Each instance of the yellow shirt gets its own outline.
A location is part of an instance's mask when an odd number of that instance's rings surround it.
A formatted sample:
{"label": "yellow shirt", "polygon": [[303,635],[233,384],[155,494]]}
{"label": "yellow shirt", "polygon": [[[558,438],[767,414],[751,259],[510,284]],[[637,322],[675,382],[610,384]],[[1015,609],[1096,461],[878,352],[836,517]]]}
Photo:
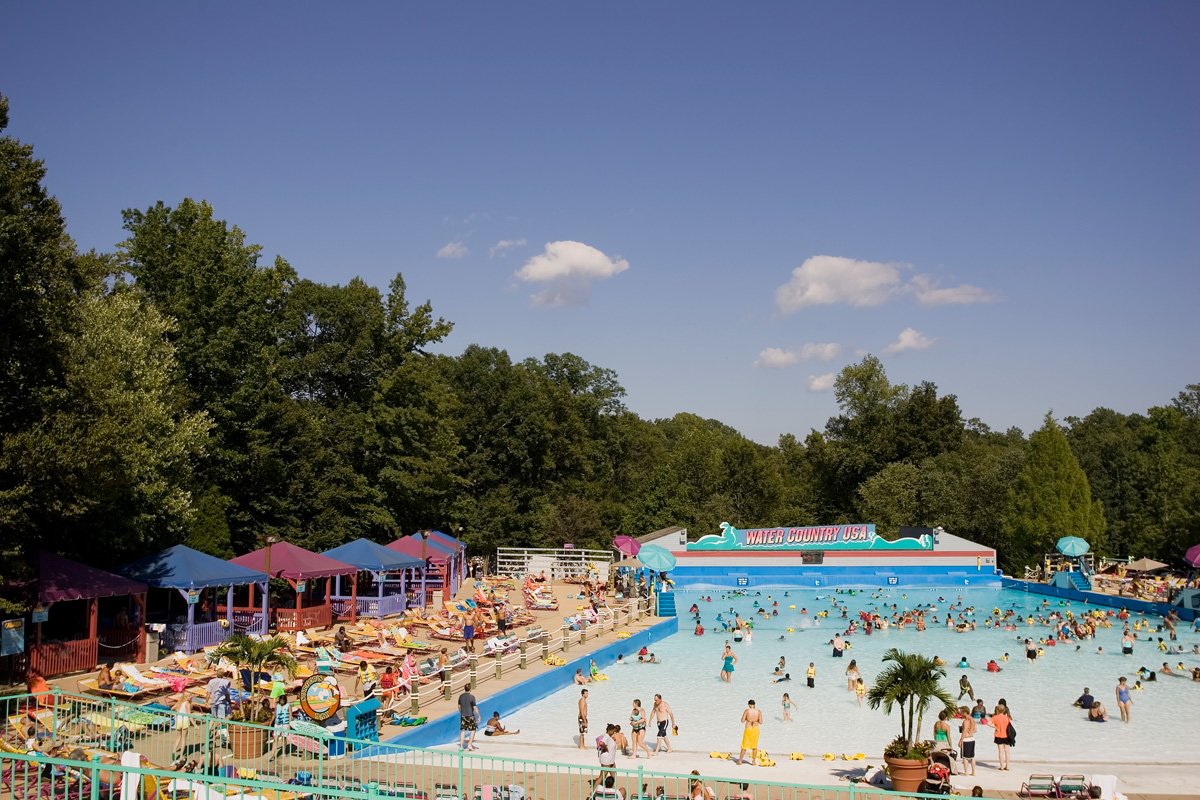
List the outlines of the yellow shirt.
{"label": "yellow shirt", "polygon": [[816,671],[814,666],[810,666],[807,670],[807,677],[811,678],[815,678]]}

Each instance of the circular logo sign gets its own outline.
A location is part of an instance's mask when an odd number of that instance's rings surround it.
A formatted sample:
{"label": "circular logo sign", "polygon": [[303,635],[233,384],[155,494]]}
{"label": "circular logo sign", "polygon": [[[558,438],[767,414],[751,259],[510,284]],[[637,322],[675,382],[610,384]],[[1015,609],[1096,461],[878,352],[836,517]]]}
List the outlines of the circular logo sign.
{"label": "circular logo sign", "polygon": [[310,677],[304,681],[299,691],[301,709],[307,716],[316,721],[324,721],[330,718],[339,710],[341,703],[341,692],[335,678],[331,676],[318,674]]}

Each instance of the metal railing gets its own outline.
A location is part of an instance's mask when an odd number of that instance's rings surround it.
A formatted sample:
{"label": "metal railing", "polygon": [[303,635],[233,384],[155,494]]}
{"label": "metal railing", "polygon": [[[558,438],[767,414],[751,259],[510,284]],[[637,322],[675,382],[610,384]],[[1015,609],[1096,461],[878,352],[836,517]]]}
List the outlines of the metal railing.
{"label": "metal railing", "polygon": [[497,548],[495,574],[520,578],[530,574],[537,575],[544,571],[550,580],[559,581],[595,574],[603,581],[607,581],[610,567],[613,560],[613,550],[531,548]]}
{"label": "metal railing", "polygon": [[[132,795],[147,800],[167,798],[262,800],[373,800],[386,797],[414,800],[616,800],[619,796],[632,800],[689,800],[699,794],[719,800],[879,800],[901,796],[944,799],[944,795],[897,793],[854,782],[839,786],[802,785],[787,782],[673,773],[615,767],[598,772],[595,767],[483,756],[461,751],[406,750],[386,756],[395,768],[386,774],[347,775],[336,762],[328,762],[321,773],[291,773],[215,764],[210,770],[183,772],[152,764],[123,765],[118,758],[79,748],[64,756],[0,751],[0,791],[14,797],[54,800],[95,800],[119,796],[127,782],[137,782]],[[597,779],[611,776],[611,789],[596,786]]]}

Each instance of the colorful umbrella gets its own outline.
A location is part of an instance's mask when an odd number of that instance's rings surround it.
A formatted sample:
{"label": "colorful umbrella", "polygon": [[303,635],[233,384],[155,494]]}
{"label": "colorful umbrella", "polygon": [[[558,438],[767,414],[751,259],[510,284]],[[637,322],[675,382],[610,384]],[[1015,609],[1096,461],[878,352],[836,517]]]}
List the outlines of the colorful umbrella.
{"label": "colorful umbrella", "polygon": [[1184,556],[1184,560],[1190,565],[1194,567],[1200,567],[1200,544],[1196,544],[1187,550]]}
{"label": "colorful umbrella", "polygon": [[670,552],[661,546],[653,545],[644,545],[639,551],[637,558],[644,566],[656,572],[666,572],[676,567],[676,559]]}
{"label": "colorful umbrella", "polygon": [[1169,565],[1153,559],[1146,558],[1142,558],[1127,564],[1126,569],[1133,572],[1149,572],[1165,568]]}
{"label": "colorful umbrella", "polygon": [[642,545],[635,539],[626,535],[615,536],[613,543],[614,548],[624,555],[632,557],[638,555]]}
{"label": "colorful umbrella", "polygon": [[1090,549],[1088,542],[1081,538],[1074,536],[1065,536],[1058,540],[1056,546],[1057,551],[1063,555],[1070,557],[1077,557],[1086,554]]}

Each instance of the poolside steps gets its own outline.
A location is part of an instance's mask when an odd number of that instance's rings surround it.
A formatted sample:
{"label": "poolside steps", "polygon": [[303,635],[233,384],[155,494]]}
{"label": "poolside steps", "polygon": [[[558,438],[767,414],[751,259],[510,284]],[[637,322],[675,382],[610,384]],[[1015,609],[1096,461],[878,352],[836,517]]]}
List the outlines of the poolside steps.
{"label": "poolside steps", "polygon": [[673,592],[662,592],[657,595],[657,616],[662,617],[677,616],[677,611],[675,603],[675,596]]}
{"label": "poolside steps", "polygon": [[1091,589],[1092,585],[1089,579],[1084,575],[1082,571],[1072,571],[1067,573],[1070,577],[1071,582],[1075,588],[1081,591],[1087,591]]}

